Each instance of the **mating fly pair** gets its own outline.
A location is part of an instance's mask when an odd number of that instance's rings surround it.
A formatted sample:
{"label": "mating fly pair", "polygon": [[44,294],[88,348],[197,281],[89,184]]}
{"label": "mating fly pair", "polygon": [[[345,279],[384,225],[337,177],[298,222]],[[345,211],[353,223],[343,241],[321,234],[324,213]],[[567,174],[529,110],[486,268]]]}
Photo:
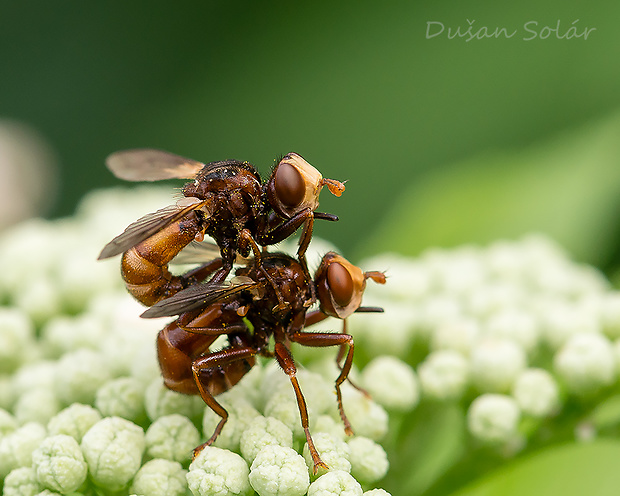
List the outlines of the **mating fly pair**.
{"label": "mating fly pair", "polygon": [[[229,415],[214,397],[237,383],[254,365],[256,356],[274,357],[291,380],[315,470],[325,465],[320,459],[310,436],[306,403],[296,378],[296,366],[290,351],[290,343],[316,347],[339,346],[337,361],[341,371],[336,381],[338,408],[348,434],[353,433],[342,406],[340,385],[346,380],[352,364],[354,347],[352,337],[344,332],[338,333],[304,332],[304,327],[331,316],[344,319],[356,311],[382,311],[360,306],[367,278],[383,284],[386,278],[382,272],[365,272],[332,251],[324,256],[313,279],[309,274],[305,254],[311,237],[314,218],[337,220],[337,216],[315,212],[320,191],[325,184],[338,197],[345,188],[341,182],[322,178],[320,173],[297,154],[289,153],[273,169],[270,179],[264,185],[254,167],[245,162],[232,161],[216,162],[206,165],[167,153],[153,150],[132,150],[111,155],[107,165],[117,177],[132,180],[155,180],[173,178],[189,178],[194,180],[184,185],[182,201],[139,219],[105,247],[99,258],[106,258],[124,251],[120,268],[129,292],[149,308],[143,317],[179,316],[160,332],[157,341],[158,358],[166,387],[185,394],[200,394],[205,403],[222,418],[212,436],[194,451],[194,455],[217,438]],[[173,276],[168,269],[169,262],[194,240],[202,241],[205,234],[213,236],[219,248],[219,256],[180,276]],[[283,253],[268,253],[257,247],[278,243],[303,226],[297,260]],[[231,282],[225,282],[238,254],[247,258],[252,253],[254,257],[237,269]],[[227,335],[229,345],[220,351],[210,351],[210,347],[219,335]],[[318,298],[319,310],[308,312],[308,306]]]}

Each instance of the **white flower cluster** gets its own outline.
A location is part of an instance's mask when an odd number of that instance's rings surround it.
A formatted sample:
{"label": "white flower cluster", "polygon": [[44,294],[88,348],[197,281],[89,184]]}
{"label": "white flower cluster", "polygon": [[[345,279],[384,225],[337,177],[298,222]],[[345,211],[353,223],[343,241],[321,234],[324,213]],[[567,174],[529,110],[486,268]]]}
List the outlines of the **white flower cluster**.
{"label": "white flower cluster", "polygon": [[0,430],[0,474],[4,495],[66,494],[205,495],[337,495],[388,494],[379,488],[367,491],[389,470],[386,453],[378,442],[388,433],[388,409],[410,410],[418,401],[418,385],[412,368],[394,357],[378,357],[359,373],[356,383],[373,393],[374,401],[346,382],[343,386],[343,403],[356,435],[346,439],[334,392],[334,381],[339,373],[335,363],[337,349],[320,351],[319,358],[300,365],[299,380],[308,405],[311,432],[319,453],[330,469],[314,476],[290,380],[272,362],[257,365],[238,385],[217,398],[231,414],[215,446],[206,448],[190,465],[192,449],[209,437],[219,419],[198,396],[184,396],[164,388],[155,355],[155,336],[163,322],[138,318],[143,309],[126,294],[116,261],[96,262],[99,250],[131,221],[172,201],[168,190],[141,189],[98,192],[87,196],[74,217],[56,221],[30,220],[0,235],[0,257],[4,262],[0,283]]}
{"label": "white flower cluster", "polygon": [[[486,445],[517,448],[524,445],[520,428],[526,422],[528,426],[561,412],[563,402],[572,397],[584,402],[600,399],[619,379],[620,351],[620,292],[612,290],[607,280],[594,268],[572,262],[560,248],[542,236],[532,235],[515,242],[499,241],[485,248],[469,246],[451,250],[431,250],[414,259],[393,255],[382,255],[362,264],[362,268],[379,267],[387,271],[388,283],[383,287],[367,286],[364,304],[384,306],[385,314],[353,315],[349,329],[363,350],[393,355],[416,365],[421,401],[460,402],[468,409],[467,425],[471,435]],[[420,359],[420,350],[427,350]]]}

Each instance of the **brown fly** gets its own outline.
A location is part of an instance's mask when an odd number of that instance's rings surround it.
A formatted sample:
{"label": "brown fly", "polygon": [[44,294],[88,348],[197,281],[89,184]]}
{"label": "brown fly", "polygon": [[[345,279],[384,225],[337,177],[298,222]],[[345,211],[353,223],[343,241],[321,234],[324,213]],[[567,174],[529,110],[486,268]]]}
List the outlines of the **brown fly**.
{"label": "brown fly", "polygon": [[[305,254],[311,239],[314,219],[337,220],[336,215],[316,212],[320,191],[324,185],[337,197],[344,191],[344,183],[324,177],[297,153],[289,153],[276,164],[268,181],[263,183],[257,170],[247,162],[228,160],[205,164],[163,151],[148,149],[138,149],[118,152],[107,158],[107,167],[119,178],[131,181],[154,181],[179,178],[190,179],[182,189],[183,197],[179,202],[147,215],[136,221],[104,247],[98,259],[104,259],[122,253],[121,270],[129,292],[142,303],[149,306],[203,279],[209,274],[213,283],[222,283],[231,270],[237,254],[247,257],[253,254],[256,265],[260,267],[261,251],[259,247],[275,244],[285,239],[302,226],[298,255],[299,261],[309,278]],[[194,240],[201,241],[206,234],[213,237],[220,250],[221,260],[214,262],[220,266],[209,265],[179,276],[172,276],[167,265],[181,250]],[[315,296],[313,287],[306,303],[314,301]]]}
{"label": "brown fly", "polygon": [[[157,342],[159,362],[167,387],[185,394],[200,394],[205,402],[221,419],[211,437],[194,451],[195,456],[204,447],[214,442],[228,418],[228,412],[213,397],[237,383],[254,365],[256,356],[274,357],[291,381],[296,397],[303,427],[316,472],[319,466],[325,467],[316,450],[309,431],[308,413],[305,400],[296,377],[296,365],[290,350],[291,342],[312,347],[340,346],[337,361],[341,371],[335,383],[339,411],[347,434],[352,434],[351,425],[344,412],[340,387],[348,377],[353,361],[354,344],[352,336],[343,332],[326,333],[304,331],[305,326],[331,316],[344,319],[356,311],[383,311],[379,308],[361,307],[362,296],[368,277],[378,283],[385,283],[385,275],[380,272],[365,272],[331,251],[324,256],[314,281],[307,279],[305,271],[299,262],[286,254],[278,253],[263,254],[260,271],[253,262],[238,269],[230,284],[205,283],[193,285],[158,303],[144,312],[142,317],[180,316],[177,320],[165,327],[159,334]],[[307,302],[313,284],[317,283],[320,309],[307,313]],[[219,351],[210,352],[209,347],[217,337],[224,334],[228,336],[229,346]],[[280,306],[280,296],[285,299],[286,305]],[[274,291],[274,282],[281,295]]]}

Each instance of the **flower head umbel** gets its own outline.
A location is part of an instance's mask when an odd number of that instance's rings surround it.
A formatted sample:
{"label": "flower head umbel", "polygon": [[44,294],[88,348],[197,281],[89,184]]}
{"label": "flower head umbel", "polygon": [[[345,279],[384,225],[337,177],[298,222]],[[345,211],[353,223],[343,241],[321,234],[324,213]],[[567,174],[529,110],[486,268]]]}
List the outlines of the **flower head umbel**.
{"label": "flower head umbel", "polygon": [[[355,434],[347,437],[335,393],[338,349],[293,347],[315,447],[329,468],[314,474],[291,381],[274,362],[260,360],[234,387],[217,397],[230,416],[216,442],[192,461],[192,449],[210,437],[220,419],[198,396],[181,395],[163,386],[153,342],[164,322],[140,319],[141,307],[126,294],[115,262],[95,262],[100,248],[131,221],[170,202],[168,190],[145,189],[128,192],[114,190],[88,195],[72,218],[55,221],[29,220],[0,235],[0,258],[11,261],[0,276],[0,296],[5,304],[0,315],[0,473],[6,494],[106,494],[280,495],[388,495],[375,484],[398,486],[392,473],[430,485],[423,445],[437,430],[455,443],[463,440],[463,461],[492,453],[501,459],[556,436],[550,418],[562,418],[564,411],[578,412],[579,423],[557,431],[557,436],[575,433],[579,439],[598,435],[596,430],[620,425],[616,409],[596,410],[596,406],[612,400],[620,369],[620,296],[595,269],[574,263],[554,243],[535,235],[515,242],[501,241],[484,248],[470,246],[447,250],[433,249],[415,259],[386,253],[359,265],[386,270],[387,285],[368,285],[363,305],[384,307],[385,313],[358,313],[347,319],[346,330],[355,337],[355,366],[341,388],[343,408]],[[328,248],[319,241],[308,250],[310,268]],[[343,321],[325,320],[311,330],[340,332]],[[48,248],[33,253],[33,238]],[[222,338],[213,347],[228,345]]]}
{"label": "flower head umbel", "polygon": [[[528,236],[517,242],[499,241],[487,247],[468,246],[451,250],[432,249],[415,259],[394,255],[382,255],[366,262],[370,266],[381,262],[391,283],[380,290],[372,286],[367,289],[367,303],[385,306],[401,317],[401,324],[392,321],[378,337],[361,315],[351,320],[350,329],[361,349],[389,347],[393,354],[415,367],[420,389],[419,408],[431,410],[440,404],[457,405],[467,413],[465,426],[477,449],[492,449],[502,456],[515,453],[550,437],[547,419],[561,415],[565,404],[569,403],[573,409],[578,405],[586,421],[574,426],[575,433],[584,425],[595,426],[596,422],[587,422],[588,410],[611,394],[618,381],[620,310],[620,296],[595,268],[573,263],[557,245],[542,236]],[[620,424],[620,417],[605,421]]]}
{"label": "flower head umbel", "polygon": [[[287,376],[272,362],[258,363],[237,385],[217,398],[229,413],[229,419],[215,445],[205,448],[192,462],[192,450],[211,435],[220,418],[197,396],[182,395],[164,387],[156,357],[155,337],[165,323],[138,318],[142,308],[127,295],[115,262],[96,262],[98,251],[118,230],[146,212],[170,201],[168,190],[140,189],[132,191],[111,190],[86,196],[74,217],[55,221],[29,220],[0,235],[0,255],[11,262],[0,278],[0,296],[6,304],[0,312],[0,471],[5,494],[196,495],[272,495],[339,494],[342,487],[371,487],[385,475],[388,466],[385,452],[379,444],[388,430],[387,406],[406,411],[415,405],[418,395],[416,377],[411,367],[396,359],[379,360],[362,385],[376,393],[377,401],[346,383],[342,386],[344,407],[358,435],[347,438],[336,402],[334,383],[340,372],[336,363],[337,347],[306,355],[301,351],[298,377],[308,405],[312,435],[333,473],[346,475],[317,479],[303,456],[305,439],[295,395]],[[332,247],[318,241],[310,247],[310,263]],[[34,253],[32,240],[36,238],[36,246],[46,245],[46,251]],[[226,340],[219,339],[212,347],[226,346]]]}

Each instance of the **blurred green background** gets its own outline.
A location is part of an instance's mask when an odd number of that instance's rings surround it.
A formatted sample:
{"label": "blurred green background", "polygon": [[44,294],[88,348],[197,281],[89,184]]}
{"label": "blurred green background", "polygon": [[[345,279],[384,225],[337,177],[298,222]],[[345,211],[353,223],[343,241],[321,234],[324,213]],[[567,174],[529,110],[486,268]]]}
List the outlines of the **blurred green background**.
{"label": "blurred green background", "polygon": [[[53,3],[39,1],[3,3],[0,7],[0,117],[28,123],[48,140],[58,157],[59,190],[49,216],[69,215],[82,195],[91,189],[120,184],[103,166],[106,154],[133,146],[161,148],[206,162],[228,158],[250,160],[266,176],[275,157],[292,150],[301,154],[327,177],[348,181],[345,193],[339,200],[324,192],[320,209],[340,215],[338,225],[318,223],[315,233],[334,242],[352,260],[387,249],[415,255],[431,245],[452,246],[539,231],[552,235],[578,259],[595,264],[613,276],[620,264],[620,50],[620,3],[609,0],[559,0],[510,2],[316,1],[311,3],[230,1]],[[515,36],[482,39],[448,38],[448,29],[465,31],[471,23],[472,30],[504,28]],[[578,33],[594,27],[588,38],[559,39],[544,26],[556,27],[559,20],[561,37],[573,25]],[[427,22],[442,22],[443,34],[427,39]],[[523,28],[526,23],[539,34],[535,38]],[[563,461],[549,477],[567,469]],[[579,457],[577,466],[591,455]]]}
{"label": "blurred green background", "polygon": [[[106,154],[128,147],[157,147],[204,161],[237,158],[251,161],[266,175],[276,155],[297,150],[328,177],[349,180],[346,193],[340,200],[323,193],[321,208],[339,214],[340,224],[318,226],[317,233],[335,242],[351,258],[386,249],[416,253],[428,246],[478,242],[535,230],[548,231],[579,258],[609,268],[617,262],[620,231],[615,224],[620,177],[616,109],[620,107],[620,29],[620,4],[611,1],[433,2],[396,1],[383,4],[362,0],[354,2],[170,2],[5,2],[0,8],[0,116],[26,122],[42,133],[54,147],[60,163],[60,188],[51,216],[70,214],[79,198],[89,189],[119,184],[103,166]],[[448,29],[465,31],[471,21],[474,34],[483,27],[517,32],[512,38],[448,39]],[[561,36],[573,25],[579,33],[594,27],[588,38],[560,39],[542,27],[555,26],[559,19]],[[445,33],[426,39],[428,21],[442,22]],[[523,28],[529,22],[537,37]]]}

